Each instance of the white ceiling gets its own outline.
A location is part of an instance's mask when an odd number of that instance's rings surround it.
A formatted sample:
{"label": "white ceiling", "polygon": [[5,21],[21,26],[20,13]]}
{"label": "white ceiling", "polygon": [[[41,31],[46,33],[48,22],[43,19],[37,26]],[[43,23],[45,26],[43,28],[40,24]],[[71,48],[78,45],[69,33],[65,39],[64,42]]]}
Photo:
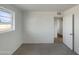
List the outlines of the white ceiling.
{"label": "white ceiling", "polygon": [[25,10],[30,11],[63,11],[68,9],[76,5],[74,4],[16,4],[15,6],[19,7],[20,8],[25,11]]}

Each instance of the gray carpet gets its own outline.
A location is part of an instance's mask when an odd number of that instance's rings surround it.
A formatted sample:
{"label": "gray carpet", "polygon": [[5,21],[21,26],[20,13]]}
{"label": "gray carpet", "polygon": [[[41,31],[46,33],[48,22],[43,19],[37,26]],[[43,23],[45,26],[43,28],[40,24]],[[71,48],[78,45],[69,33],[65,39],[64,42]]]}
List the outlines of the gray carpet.
{"label": "gray carpet", "polygon": [[63,44],[24,44],[14,52],[13,55],[75,55],[77,54],[72,51],[67,47]]}

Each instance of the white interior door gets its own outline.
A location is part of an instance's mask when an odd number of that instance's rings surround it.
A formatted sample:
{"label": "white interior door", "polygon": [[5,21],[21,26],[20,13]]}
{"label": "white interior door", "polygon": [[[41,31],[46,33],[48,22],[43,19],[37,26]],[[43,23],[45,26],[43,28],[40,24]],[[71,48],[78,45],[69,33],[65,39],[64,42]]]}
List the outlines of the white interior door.
{"label": "white interior door", "polygon": [[68,46],[72,51],[73,48],[73,41],[72,28],[72,17],[73,19],[72,14],[66,14],[68,15],[64,15],[63,22],[63,40],[64,44]]}

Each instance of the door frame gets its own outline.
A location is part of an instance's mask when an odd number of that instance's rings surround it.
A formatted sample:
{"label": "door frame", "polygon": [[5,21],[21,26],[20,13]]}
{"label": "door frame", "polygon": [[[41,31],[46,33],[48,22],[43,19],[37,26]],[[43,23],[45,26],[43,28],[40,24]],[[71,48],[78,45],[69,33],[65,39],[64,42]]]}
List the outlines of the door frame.
{"label": "door frame", "polygon": [[73,39],[72,40],[73,44],[72,42],[73,48],[73,52],[74,50],[74,45],[75,47],[74,42],[74,38],[75,40],[74,35],[74,30],[75,26],[74,28],[75,25],[74,14],[72,16],[72,35]]}

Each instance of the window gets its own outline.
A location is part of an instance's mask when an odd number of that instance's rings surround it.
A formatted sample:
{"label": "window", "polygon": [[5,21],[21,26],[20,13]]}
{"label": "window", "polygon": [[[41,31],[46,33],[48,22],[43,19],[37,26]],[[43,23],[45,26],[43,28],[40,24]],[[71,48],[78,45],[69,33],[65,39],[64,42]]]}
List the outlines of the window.
{"label": "window", "polygon": [[4,8],[0,8],[0,32],[2,32],[13,31],[15,29],[14,16],[14,12],[6,9]]}

